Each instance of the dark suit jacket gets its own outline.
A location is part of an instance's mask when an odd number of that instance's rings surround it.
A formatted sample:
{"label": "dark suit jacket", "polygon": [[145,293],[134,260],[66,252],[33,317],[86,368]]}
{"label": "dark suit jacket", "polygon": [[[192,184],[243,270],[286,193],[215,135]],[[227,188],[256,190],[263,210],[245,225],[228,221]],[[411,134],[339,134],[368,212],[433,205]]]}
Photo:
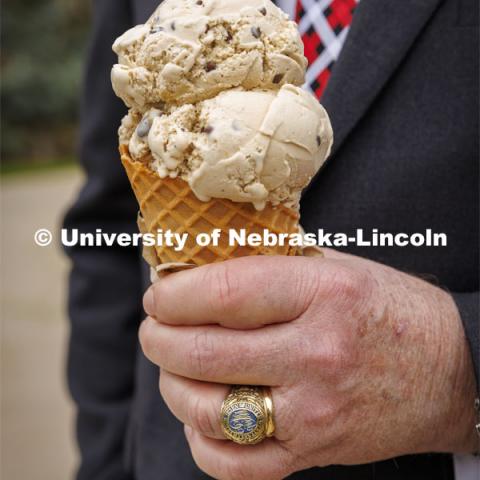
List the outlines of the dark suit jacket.
{"label": "dark suit jacket", "polygon": [[[478,374],[478,263],[479,202],[478,169],[478,0],[361,0],[351,31],[322,101],[331,116],[336,138],[333,156],[304,196],[301,219],[307,232],[321,227],[329,231],[351,232],[360,227],[390,232],[420,232],[428,228],[448,234],[448,248],[347,248],[349,252],[376,260],[406,271],[427,276],[452,292],[462,316]],[[68,251],[73,263],[70,285],[69,311],[72,324],[68,366],[69,385],[78,407],[78,439],[82,455],[78,480],[162,480],[207,478],[193,464],[180,424],[169,413],[158,393],[158,369],[147,361],[138,348],[137,329],[142,316],[141,297],[148,284],[147,270],[137,249],[73,248]],[[81,136],[81,160],[89,177],[78,199],[65,218],[65,227],[83,230],[135,231],[137,206],[117,154],[117,128],[125,109],[112,92],[108,73],[115,59],[110,47],[114,39],[130,26],[144,21],[156,6],[157,0],[96,0],[93,30],[84,93]],[[449,455],[412,456],[356,467],[333,467],[298,473],[292,478],[337,480],[342,479],[451,479],[453,474]]]}

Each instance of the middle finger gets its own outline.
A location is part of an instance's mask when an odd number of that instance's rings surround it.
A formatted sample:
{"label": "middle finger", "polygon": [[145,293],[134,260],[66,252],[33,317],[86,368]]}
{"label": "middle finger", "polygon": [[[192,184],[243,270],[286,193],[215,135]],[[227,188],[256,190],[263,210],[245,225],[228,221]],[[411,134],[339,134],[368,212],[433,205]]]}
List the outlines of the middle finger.
{"label": "middle finger", "polygon": [[262,385],[266,386],[285,385],[290,383],[293,367],[295,339],[291,332],[284,324],[271,326],[251,331],[243,331],[233,330],[218,326],[186,327],[170,326],[159,323],[150,317],[141,324],[139,337],[144,353],[150,360],[161,368],[175,374],[192,379],[215,383],[232,384]]}

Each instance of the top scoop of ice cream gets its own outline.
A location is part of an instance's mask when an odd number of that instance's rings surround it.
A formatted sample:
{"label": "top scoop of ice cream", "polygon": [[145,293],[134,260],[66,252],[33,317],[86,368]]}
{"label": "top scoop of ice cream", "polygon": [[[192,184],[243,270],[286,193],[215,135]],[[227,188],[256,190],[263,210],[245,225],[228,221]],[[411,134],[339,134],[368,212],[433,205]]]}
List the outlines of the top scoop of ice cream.
{"label": "top scoop of ice cream", "polygon": [[130,107],[143,112],[164,102],[177,104],[192,103],[213,97],[222,91],[240,86],[250,90],[257,87],[276,89],[287,83],[298,85],[303,84],[307,62],[304,56],[303,44],[295,24],[269,0],[165,0],[146,23],[132,28],[116,40],[113,47],[119,59],[112,71],[112,81],[115,92]]}
{"label": "top scoop of ice cream", "polygon": [[128,144],[131,155],[138,160],[149,159],[149,166],[163,178],[180,176],[185,179],[200,200],[207,201],[213,198],[225,198],[237,202],[251,202],[260,210],[269,202],[275,205],[279,203],[297,209],[301,192],[314,176],[329,154],[332,145],[333,135],[328,115],[324,109],[312,95],[293,85],[285,85],[279,90],[258,90],[246,91],[240,88],[223,92],[214,98],[199,103],[167,108],[165,112],[155,109],[149,111],[142,117],[132,111],[125,119],[120,131],[121,141]]}

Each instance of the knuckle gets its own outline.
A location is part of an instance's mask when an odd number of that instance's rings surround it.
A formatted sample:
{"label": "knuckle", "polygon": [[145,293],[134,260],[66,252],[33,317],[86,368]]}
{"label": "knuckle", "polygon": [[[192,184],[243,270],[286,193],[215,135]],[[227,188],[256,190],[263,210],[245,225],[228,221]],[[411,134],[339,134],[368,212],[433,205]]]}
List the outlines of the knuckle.
{"label": "knuckle", "polygon": [[369,272],[356,269],[343,265],[335,265],[335,267],[330,269],[323,279],[323,287],[329,294],[333,298],[337,298],[343,305],[353,305],[363,300],[366,294],[370,289],[372,280]]}
{"label": "knuckle", "polygon": [[317,265],[309,261],[308,262],[300,261],[295,262],[296,267],[289,278],[289,287],[292,292],[291,300],[293,309],[299,316],[306,311],[313,302],[319,289],[319,270]]}
{"label": "knuckle", "polygon": [[191,400],[188,409],[188,413],[187,413],[190,423],[191,427],[205,435],[210,436],[214,435],[217,431],[215,421],[214,421],[210,411],[202,398],[198,397]]}
{"label": "knuckle", "polygon": [[320,372],[321,376],[339,380],[355,366],[355,360],[354,349],[350,346],[348,342],[336,334],[325,334],[322,338],[320,342],[316,342],[309,347],[308,359],[308,363],[315,372]]}
{"label": "knuckle", "polygon": [[359,275],[356,274],[355,271],[348,268],[341,268],[336,271],[333,276],[332,280],[332,286],[338,295],[344,298],[356,297],[359,293],[362,287]]}
{"label": "knuckle", "polygon": [[339,410],[335,404],[331,402],[323,402],[320,404],[315,406],[313,411],[306,421],[310,426],[311,429],[312,424],[316,427],[324,431],[328,430],[330,426],[335,424],[338,420]]}
{"label": "knuckle", "polygon": [[215,360],[216,354],[213,341],[210,335],[206,330],[195,334],[193,345],[187,356],[188,367],[193,374],[201,377],[208,376],[215,364]]}
{"label": "knuckle", "polygon": [[233,311],[238,309],[243,300],[238,277],[232,270],[231,264],[228,262],[222,262],[208,269],[207,280],[207,284],[211,293],[212,308],[216,310],[216,306],[219,304],[223,311]]}

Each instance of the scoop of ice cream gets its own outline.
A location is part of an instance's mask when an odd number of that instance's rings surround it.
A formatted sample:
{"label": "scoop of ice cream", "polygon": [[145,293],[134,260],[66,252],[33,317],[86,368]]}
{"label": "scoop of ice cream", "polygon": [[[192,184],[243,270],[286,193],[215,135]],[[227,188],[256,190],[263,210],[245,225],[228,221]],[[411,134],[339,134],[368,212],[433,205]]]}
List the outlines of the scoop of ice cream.
{"label": "scoop of ice cream", "polygon": [[294,22],[289,21],[287,16],[269,0],[164,0],[145,25],[139,25],[129,30],[115,41],[113,48],[119,59],[112,71],[112,81],[115,92],[127,105],[143,112],[164,102],[179,104],[191,103],[210,98],[225,90],[240,86],[250,90],[257,87],[277,89],[284,84],[303,85],[307,62],[304,56],[303,44]]}
{"label": "scoop of ice cream", "polygon": [[129,150],[133,157],[139,159],[150,158],[150,167],[163,178],[180,176],[187,181],[199,199],[205,201],[215,198],[225,198],[237,202],[251,202],[260,210],[269,202],[276,204],[280,203],[293,208],[297,208],[302,189],[307,185],[329,155],[333,140],[333,134],[329,118],[325,110],[312,95],[293,85],[285,85],[279,90],[257,90],[246,91],[240,88],[223,92],[213,98],[198,103],[168,108],[165,112],[158,110],[147,111],[129,142]]}

